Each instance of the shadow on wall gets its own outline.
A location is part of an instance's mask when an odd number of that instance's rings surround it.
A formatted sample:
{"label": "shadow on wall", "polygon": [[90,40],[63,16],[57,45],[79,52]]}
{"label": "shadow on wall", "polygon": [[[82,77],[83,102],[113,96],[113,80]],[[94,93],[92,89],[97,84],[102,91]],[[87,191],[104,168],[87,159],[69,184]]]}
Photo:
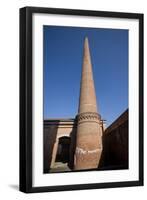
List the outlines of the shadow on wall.
{"label": "shadow on wall", "polygon": [[129,166],[128,165],[128,141],[129,137],[128,136],[128,108],[124,113],[113,122],[105,131],[103,135],[102,141],[103,143],[103,151],[101,157],[100,163],[98,167],[100,169],[104,170],[123,169],[128,169]]}
{"label": "shadow on wall", "polygon": [[68,164],[69,168],[73,170],[74,166],[74,157],[76,145],[76,139],[77,125],[77,117],[74,121],[73,128],[70,134],[71,140],[70,148],[69,151],[70,151],[69,155],[70,155],[69,159],[69,163]]}

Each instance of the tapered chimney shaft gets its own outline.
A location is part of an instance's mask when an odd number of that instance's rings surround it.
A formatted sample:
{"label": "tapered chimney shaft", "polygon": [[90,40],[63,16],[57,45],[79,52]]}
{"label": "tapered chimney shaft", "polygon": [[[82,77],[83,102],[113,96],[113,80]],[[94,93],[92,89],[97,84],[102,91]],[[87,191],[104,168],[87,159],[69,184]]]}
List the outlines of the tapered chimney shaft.
{"label": "tapered chimney shaft", "polygon": [[93,78],[92,67],[90,53],[88,41],[88,39],[86,36],[84,44],[83,60],[82,73],[81,80],[80,97],[79,104],[79,108],[78,112],[79,114],[85,112],[97,112],[96,96],[95,91],[94,82]]}
{"label": "tapered chimney shaft", "polygon": [[76,144],[76,148],[74,158],[74,170],[90,169],[97,168],[99,164],[100,159],[102,150],[102,131],[100,115],[98,114],[97,109],[96,97],[94,84],[92,68],[90,53],[88,41],[88,39],[86,36],[84,44],[83,63],[82,69],[81,84],[80,91],[79,106],[77,118],[77,129]]}

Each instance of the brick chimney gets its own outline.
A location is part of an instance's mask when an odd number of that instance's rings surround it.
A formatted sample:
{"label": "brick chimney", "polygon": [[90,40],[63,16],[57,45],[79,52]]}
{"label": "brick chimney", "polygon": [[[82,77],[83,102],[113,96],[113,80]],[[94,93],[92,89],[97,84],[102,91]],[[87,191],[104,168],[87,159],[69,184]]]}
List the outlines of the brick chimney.
{"label": "brick chimney", "polygon": [[93,76],[91,60],[89,46],[88,42],[88,38],[86,36],[84,44],[83,62],[82,71],[81,81],[80,92],[79,105],[77,119],[77,127],[76,148],[74,158],[74,169],[76,170],[97,168],[99,164],[100,159],[102,150],[102,135],[101,118],[97,110],[97,104],[95,90]]}

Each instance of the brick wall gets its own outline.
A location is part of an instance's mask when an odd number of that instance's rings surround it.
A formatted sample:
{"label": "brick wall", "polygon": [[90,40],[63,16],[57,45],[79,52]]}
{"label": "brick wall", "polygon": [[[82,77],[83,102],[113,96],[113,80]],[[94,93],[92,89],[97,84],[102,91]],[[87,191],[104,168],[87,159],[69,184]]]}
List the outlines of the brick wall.
{"label": "brick wall", "polygon": [[99,168],[110,169],[119,169],[128,168],[128,110],[126,110],[123,114],[110,125],[105,131],[103,135],[103,150],[100,164]]}

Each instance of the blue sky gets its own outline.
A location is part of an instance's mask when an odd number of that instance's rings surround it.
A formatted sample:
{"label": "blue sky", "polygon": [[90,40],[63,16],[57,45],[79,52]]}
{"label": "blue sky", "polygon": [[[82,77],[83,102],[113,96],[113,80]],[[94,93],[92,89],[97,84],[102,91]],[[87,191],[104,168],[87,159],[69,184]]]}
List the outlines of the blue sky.
{"label": "blue sky", "polygon": [[114,29],[85,28],[75,27],[44,26],[44,47],[43,45],[44,53],[44,118],[74,118],[78,111],[81,71],[82,65],[83,51],[84,39],[86,35],[88,37],[91,55],[97,100],[98,110],[103,119],[107,120],[107,125],[111,124],[120,114],[128,108],[128,30]]}

